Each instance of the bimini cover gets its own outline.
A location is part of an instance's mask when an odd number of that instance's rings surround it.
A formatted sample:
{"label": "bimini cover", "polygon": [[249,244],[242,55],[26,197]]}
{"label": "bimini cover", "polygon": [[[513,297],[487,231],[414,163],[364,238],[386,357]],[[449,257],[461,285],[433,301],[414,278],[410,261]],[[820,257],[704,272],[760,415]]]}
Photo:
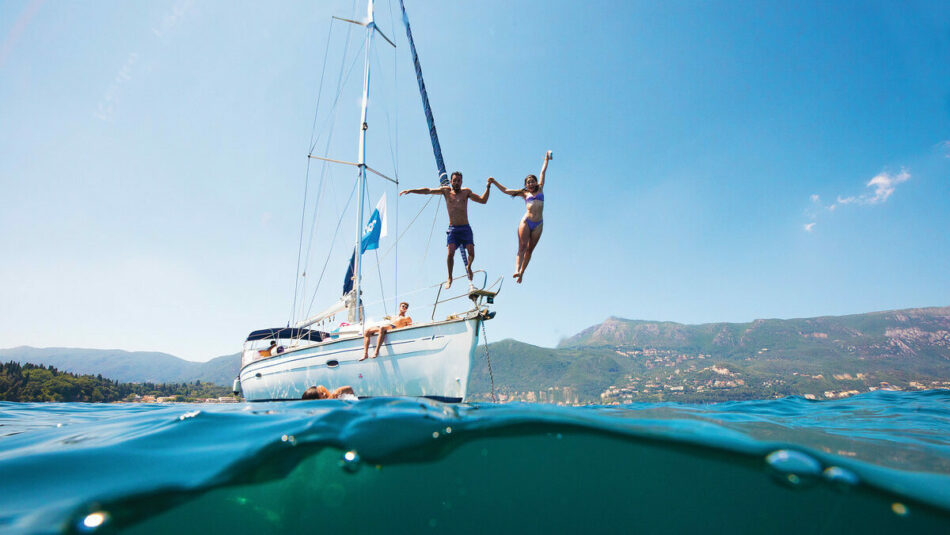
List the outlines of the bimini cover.
{"label": "bimini cover", "polygon": [[247,341],[252,341],[266,339],[293,339],[314,341],[317,342],[322,341],[330,335],[326,333],[319,331],[301,328],[291,328],[275,328],[263,329],[254,331],[248,335]]}

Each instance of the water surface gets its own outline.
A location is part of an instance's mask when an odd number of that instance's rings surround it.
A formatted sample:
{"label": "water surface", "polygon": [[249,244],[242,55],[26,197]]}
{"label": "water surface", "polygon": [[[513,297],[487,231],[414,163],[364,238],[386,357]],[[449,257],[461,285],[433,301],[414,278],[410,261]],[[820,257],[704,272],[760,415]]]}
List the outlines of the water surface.
{"label": "water surface", "polygon": [[271,533],[329,531],[344,533],[567,533],[676,533],[705,531],[740,533],[856,533],[907,530],[934,533],[950,531],[950,392],[931,391],[914,393],[876,392],[838,401],[811,401],[798,398],[710,405],[636,404],[619,407],[562,407],[528,404],[447,404],[411,398],[380,398],[355,402],[323,401],[221,405],[165,404],[28,404],[0,402],[0,533]]}

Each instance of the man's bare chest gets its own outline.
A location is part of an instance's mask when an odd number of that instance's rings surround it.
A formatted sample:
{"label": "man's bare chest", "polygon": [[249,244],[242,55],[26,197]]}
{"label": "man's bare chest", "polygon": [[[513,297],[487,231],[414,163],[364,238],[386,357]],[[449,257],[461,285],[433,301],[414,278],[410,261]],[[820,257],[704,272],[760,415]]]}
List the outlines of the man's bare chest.
{"label": "man's bare chest", "polygon": [[453,208],[464,208],[466,204],[467,198],[466,196],[459,194],[450,194],[446,196],[446,203],[448,207]]}

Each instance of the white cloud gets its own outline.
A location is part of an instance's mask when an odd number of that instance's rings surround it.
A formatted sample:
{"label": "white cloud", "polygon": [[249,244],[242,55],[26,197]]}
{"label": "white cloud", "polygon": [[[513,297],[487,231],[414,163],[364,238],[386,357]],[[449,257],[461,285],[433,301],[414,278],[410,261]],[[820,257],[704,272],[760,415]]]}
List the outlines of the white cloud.
{"label": "white cloud", "polygon": [[[811,207],[805,211],[811,222],[804,225],[804,231],[812,232],[816,224],[814,220],[818,218],[823,209],[833,213],[839,205],[875,205],[884,203],[896,190],[897,185],[909,180],[912,176],[905,168],[901,168],[900,172],[893,174],[886,172],[882,172],[870,179],[866,184],[866,188],[872,188],[872,191],[857,196],[837,196],[834,203],[823,207],[819,194],[810,194]],[[940,145],[946,147],[948,157],[950,157],[950,140]]]}
{"label": "white cloud", "polygon": [[[872,205],[880,204],[886,201],[895,191],[897,184],[905,182],[911,178],[910,174],[907,170],[902,168],[900,172],[896,174],[892,174],[885,172],[880,173],[871,179],[865,186],[873,189],[873,193],[866,193],[862,195],[846,197],[838,196],[836,200],[836,204],[844,205],[849,204]],[[834,204],[828,209],[834,209]]]}
{"label": "white cloud", "polygon": [[901,172],[893,176],[886,173],[882,173],[874,177],[868,182],[867,187],[875,187],[874,196],[869,200],[869,204],[875,204],[883,202],[894,192],[896,185],[904,182],[910,179],[911,175],[903,168]]}
{"label": "white cloud", "polygon": [[941,142],[938,146],[943,150],[944,155],[946,158],[950,158],[950,140],[949,140]]}

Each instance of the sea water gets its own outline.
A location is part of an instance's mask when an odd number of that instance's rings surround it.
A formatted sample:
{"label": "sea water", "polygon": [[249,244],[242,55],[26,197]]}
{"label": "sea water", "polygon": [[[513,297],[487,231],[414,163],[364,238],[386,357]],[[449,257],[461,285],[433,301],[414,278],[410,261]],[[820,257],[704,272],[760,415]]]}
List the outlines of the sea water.
{"label": "sea water", "polygon": [[413,398],[206,405],[182,404],[74,404],[0,403],[0,533],[24,533],[424,533],[950,533],[950,392],[938,391],[908,393],[879,391],[839,400],[812,401],[799,398],[706,405],[659,403],[604,407],[564,407],[535,404],[447,404]]}

